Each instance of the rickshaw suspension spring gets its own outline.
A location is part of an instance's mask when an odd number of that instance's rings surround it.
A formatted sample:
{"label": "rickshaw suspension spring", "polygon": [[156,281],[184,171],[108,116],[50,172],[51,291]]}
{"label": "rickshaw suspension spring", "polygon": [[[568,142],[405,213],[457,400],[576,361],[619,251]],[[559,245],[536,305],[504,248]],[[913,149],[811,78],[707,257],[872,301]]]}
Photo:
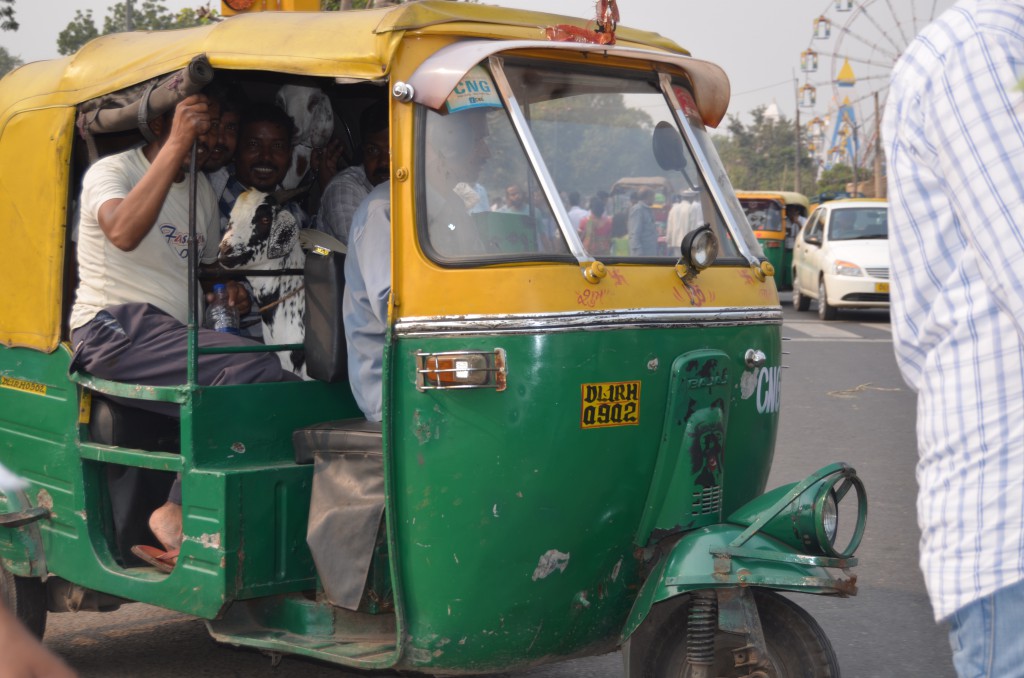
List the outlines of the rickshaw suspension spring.
{"label": "rickshaw suspension spring", "polygon": [[696,591],[692,595],[688,618],[687,635],[687,661],[692,666],[711,666],[714,662],[714,641],[718,624],[717,595],[712,591]]}

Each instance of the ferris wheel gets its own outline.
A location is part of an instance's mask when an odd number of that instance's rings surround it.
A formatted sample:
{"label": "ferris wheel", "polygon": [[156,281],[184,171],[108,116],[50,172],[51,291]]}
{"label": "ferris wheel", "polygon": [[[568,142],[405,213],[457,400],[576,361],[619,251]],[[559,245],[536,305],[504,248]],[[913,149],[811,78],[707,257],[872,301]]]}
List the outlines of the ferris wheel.
{"label": "ferris wheel", "polygon": [[807,49],[801,53],[800,64],[803,80],[798,93],[806,149],[823,170],[840,163],[863,170],[872,168],[880,158],[876,150],[891,70],[899,57],[920,30],[953,4],[954,0],[831,0],[813,23]]}

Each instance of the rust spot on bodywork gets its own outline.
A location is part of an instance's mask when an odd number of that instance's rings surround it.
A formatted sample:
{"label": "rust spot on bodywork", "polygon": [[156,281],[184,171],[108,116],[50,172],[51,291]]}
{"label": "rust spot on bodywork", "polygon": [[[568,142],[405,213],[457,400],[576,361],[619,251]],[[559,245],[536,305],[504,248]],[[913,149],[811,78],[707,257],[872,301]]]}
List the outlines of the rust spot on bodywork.
{"label": "rust spot on bodywork", "polygon": [[52,512],[54,504],[52,497],[46,489],[40,489],[36,497],[37,506],[44,508]]}
{"label": "rust spot on bodywork", "polygon": [[413,417],[413,431],[420,444],[423,445],[430,441],[432,434],[430,423],[421,419],[421,414],[419,410],[415,410]]}

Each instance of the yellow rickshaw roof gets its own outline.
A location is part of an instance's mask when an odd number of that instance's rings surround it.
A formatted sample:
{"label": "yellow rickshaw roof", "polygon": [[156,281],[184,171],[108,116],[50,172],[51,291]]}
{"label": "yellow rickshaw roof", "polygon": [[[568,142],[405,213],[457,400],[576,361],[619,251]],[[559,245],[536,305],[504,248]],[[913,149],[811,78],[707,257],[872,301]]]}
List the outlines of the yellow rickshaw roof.
{"label": "yellow rickshaw roof", "polygon": [[[186,29],[111,34],[94,39],[72,56],[27,64],[6,76],[0,89],[0,121],[8,116],[13,105],[20,109],[52,104],[75,104],[173,71],[186,65],[193,56],[206,53],[214,68],[251,69],[319,76],[373,80],[386,77],[401,35],[406,31],[481,38],[545,40],[544,28],[561,23],[592,28],[592,20],[446,0],[422,0],[390,8],[336,12],[264,12],[234,16],[217,23]],[[619,44],[689,54],[679,45],[657,34],[622,27],[616,33]]]}
{"label": "yellow rickshaw roof", "polygon": [[801,205],[805,208],[809,207],[809,201],[807,197],[801,193],[790,191],[750,191],[736,189],[735,194],[738,199],[773,199],[788,205],[791,204]]}

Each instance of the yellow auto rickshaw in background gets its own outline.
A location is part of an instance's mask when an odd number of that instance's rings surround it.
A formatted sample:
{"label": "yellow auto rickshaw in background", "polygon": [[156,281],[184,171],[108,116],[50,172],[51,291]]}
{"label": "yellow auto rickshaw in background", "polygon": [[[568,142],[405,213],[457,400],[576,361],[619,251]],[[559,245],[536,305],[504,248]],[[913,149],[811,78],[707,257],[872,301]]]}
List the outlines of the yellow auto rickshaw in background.
{"label": "yellow auto rickshaw in background", "polygon": [[739,190],[736,194],[766,258],[774,266],[776,284],[780,290],[792,289],[793,274],[792,267],[792,256],[796,235],[808,216],[809,201],[803,194],[789,191],[747,191]]}
{"label": "yellow auto rickshaw in background", "polygon": [[[626,677],[839,675],[835,653],[818,624],[785,593],[854,596],[856,555],[868,511],[863,486],[853,469],[835,462],[801,480],[766,492],[781,406],[781,312],[775,282],[707,132],[724,118],[730,94],[725,72],[659,35],[592,21],[471,3],[425,0],[382,9],[317,13],[244,13],[198,29],[104,35],[69,57],[22,66],[0,81],[0,248],[5,253],[0,308],[0,461],[29,482],[26,489],[0,495],[0,594],[42,636],[47,613],[108,609],[139,601],[201,617],[217,641],[365,670],[399,670],[444,675],[507,671],[622,648]],[[317,88],[328,96],[345,142],[368,105],[386,100],[390,127],[390,255],[377,265],[391,270],[383,354],[383,421],[369,428],[349,388],[342,315],[343,275],[320,276],[344,251],[316,245],[307,252],[305,268],[279,274],[304,276],[307,314],[303,344],[255,347],[261,351],[305,350],[307,364],[340,364],[341,369],[310,369],[308,380],[231,386],[126,384],[100,379],[73,366],[68,326],[76,279],[75,224],[79,187],[92,159],[140,143],[138,125],[212,79],[240,88],[252,102],[271,102],[284,84]],[[701,201],[701,225],[671,247],[597,256],[584,247],[559,195],[574,190],[591,197],[635,176],[658,176]],[[184,544],[169,574],[131,559],[123,536],[148,514],[127,509],[118,482],[181,475]],[[492,212],[484,199],[515,182],[531,195],[525,213]],[[376,505],[366,542],[346,539],[347,508]],[[179,416],[155,416],[133,406],[147,399],[173,403]],[[780,229],[785,198],[760,198]],[[197,327],[203,301],[183,290]],[[190,281],[199,275],[193,228]],[[96,111],[108,111],[112,120],[93,126]],[[191,356],[205,350],[191,333]]]}

